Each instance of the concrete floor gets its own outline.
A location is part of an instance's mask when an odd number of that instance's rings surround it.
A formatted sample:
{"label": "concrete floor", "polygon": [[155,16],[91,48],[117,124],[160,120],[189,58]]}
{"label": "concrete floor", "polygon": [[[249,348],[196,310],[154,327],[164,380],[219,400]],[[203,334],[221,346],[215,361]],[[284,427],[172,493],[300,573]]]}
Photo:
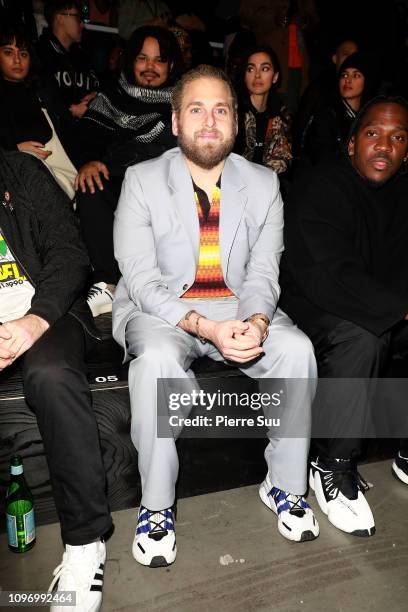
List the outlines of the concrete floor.
{"label": "concrete floor", "polygon": [[[264,611],[285,612],[369,612],[408,612],[408,488],[393,479],[388,461],[364,465],[361,472],[374,486],[367,495],[376,520],[377,534],[369,539],[348,536],[335,529],[322,517],[312,493],[309,500],[320,522],[321,534],[316,541],[298,544],[288,542],[277,532],[275,516],[260,502],[255,486],[191,498],[179,501],[177,527],[178,557],[173,567],[157,569],[143,568],[133,560],[130,550],[136,515],[134,509],[114,513],[115,532],[108,543],[108,561],[106,565],[103,612],[165,612],[251,612]],[[58,524],[38,527],[36,547],[22,556],[8,552],[5,534],[0,535],[0,586],[7,590],[46,590],[51,580],[52,571],[60,562],[62,552]],[[226,555],[230,556],[226,565],[221,562]]]}

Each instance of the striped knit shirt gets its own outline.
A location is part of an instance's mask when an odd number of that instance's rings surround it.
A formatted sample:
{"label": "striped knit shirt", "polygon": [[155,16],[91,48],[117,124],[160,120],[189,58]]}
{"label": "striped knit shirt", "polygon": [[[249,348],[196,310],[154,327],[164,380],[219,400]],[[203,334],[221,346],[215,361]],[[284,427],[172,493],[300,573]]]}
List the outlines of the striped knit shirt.
{"label": "striped knit shirt", "polygon": [[224,279],[221,263],[220,251],[219,234],[220,199],[221,193],[219,180],[213,191],[211,206],[209,203],[207,195],[204,191],[194,184],[194,195],[198,213],[200,230],[200,243],[199,260],[194,283],[190,288],[182,297],[190,299],[198,298],[205,299],[230,297],[234,295],[226,285]]}

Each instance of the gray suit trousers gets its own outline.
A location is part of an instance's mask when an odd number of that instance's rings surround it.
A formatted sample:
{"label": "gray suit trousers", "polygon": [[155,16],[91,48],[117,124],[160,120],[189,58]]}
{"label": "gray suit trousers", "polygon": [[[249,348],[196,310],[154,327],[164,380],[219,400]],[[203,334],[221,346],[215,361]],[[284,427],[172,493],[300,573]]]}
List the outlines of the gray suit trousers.
{"label": "gray suit trousers", "polygon": [[[157,378],[190,379],[192,389],[198,385],[190,368],[192,360],[205,355],[217,361],[223,361],[223,357],[211,343],[202,344],[198,339],[177,327],[173,327],[160,318],[136,311],[127,324],[126,337],[129,354],[135,356],[129,366],[129,383],[132,415],[131,436],[138,453],[138,462],[142,485],[142,504],[150,510],[157,510],[169,507],[174,503],[175,489],[179,466],[174,437],[162,438],[157,437]],[[306,423],[309,435],[311,416],[311,405],[316,389],[317,369],[312,345],[307,336],[296,327],[288,316],[278,308],[269,329],[269,335],[263,346],[264,354],[260,359],[239,368],[252,378],[289,378],[308,379],[291,397],[289,405],[285,406],[285,419],[289,416],[289,421]],[[303,494],[306,489],[307,460],[310,436],[270,438],[265,451],[265,459],[272,484],[280,489],[296,494]],[[191,300],[191,308],[214,320],[235,319],[239,301],[233,298],[220,300]]]}

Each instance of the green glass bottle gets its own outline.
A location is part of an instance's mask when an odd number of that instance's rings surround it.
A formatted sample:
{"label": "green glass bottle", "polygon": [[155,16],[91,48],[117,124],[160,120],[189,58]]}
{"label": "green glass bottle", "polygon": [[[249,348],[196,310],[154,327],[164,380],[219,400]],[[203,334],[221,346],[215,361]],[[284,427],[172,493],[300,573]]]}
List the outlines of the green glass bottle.
{"label": "green glass bottle", "polygon": [[36,540],[35,531],[34,506],[33,497],[25,479],[23,471],[23,465],[21,456],[17,455],[11,457],[10,466],[10,470],[11,476],[6,495],[6,515],[8,542],[9,549],[14,552],[21,553],[30,550],[34,545]]}

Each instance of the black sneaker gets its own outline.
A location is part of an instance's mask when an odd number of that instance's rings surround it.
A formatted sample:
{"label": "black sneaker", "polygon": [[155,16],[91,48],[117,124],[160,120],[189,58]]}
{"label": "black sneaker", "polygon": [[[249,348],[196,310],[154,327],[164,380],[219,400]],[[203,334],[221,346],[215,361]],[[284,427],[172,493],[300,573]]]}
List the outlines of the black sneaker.
{"label": "black sneaker", "polygon": [[319,459],[311,463],[309,485],[315,492],[316,498],[323,513],[327,515],[329,521],[338,529],[356,536],[366,537],[375,534],[375,523],[370,507],[364,496],[369,487],[358,473],[351,461],[341,460],[323,460]]}
{"label": "black sneaker", "polygon": [[408,458],[401,455],[400,451],[396,456],[392,465],[392,472],[395,477],[401,482],[408,485]]}

